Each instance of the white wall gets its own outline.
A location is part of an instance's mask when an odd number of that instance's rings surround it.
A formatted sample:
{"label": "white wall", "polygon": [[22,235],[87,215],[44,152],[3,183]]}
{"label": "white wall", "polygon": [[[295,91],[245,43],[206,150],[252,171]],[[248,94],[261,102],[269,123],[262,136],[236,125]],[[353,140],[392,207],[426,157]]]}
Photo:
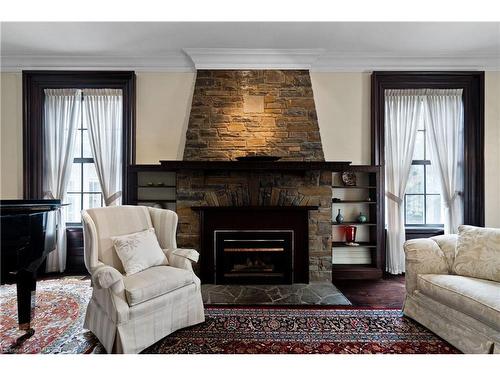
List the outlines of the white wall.
{"label": "white wall", "polygon": [[312,73],[311,77],[323,148],[326,161],[350,161],[354,164],[371,164],[371,135],[370,112],[370,73]]}
{"label": "white wall", "polygon": [[137,73],[137,83],[136,146],[136,163],[141,164],[155,164],[162,160],[169,160],[182,159],[183,155],[186,133],[195,81],[196,73]]}
{"label": "white wall", "polygon": [[486,72],[485,77],[485,204],[485,222],[486,226],[500,228],[500,72]]}
{"label": "white wall", "polygon": [[23,169],[22,162],[22,75],[19,73],[2,73],[0,77],[0,124],[0,166],[1,170],[0,179],[0,197],[3,199],[9,199],[22,198],[22,173]]}
{"label": "white wall", "polygon": [[[311,73],[312,82],[325,156],[326,160],[349,160],[356,164],[370,164],[370,73]],[[195,73],[137,73],[137,110],[136,137],[137,164],[156,163],[163,159],[182,159],[184,143],[195,77]],[[1,182],[0,198],[22,198],[22,128],[21,73],[1,73],[1,154]],[[500,227],[500,72],[486,72],[485,95],[486,102],[485,119],[485,164],[486,226]]]}

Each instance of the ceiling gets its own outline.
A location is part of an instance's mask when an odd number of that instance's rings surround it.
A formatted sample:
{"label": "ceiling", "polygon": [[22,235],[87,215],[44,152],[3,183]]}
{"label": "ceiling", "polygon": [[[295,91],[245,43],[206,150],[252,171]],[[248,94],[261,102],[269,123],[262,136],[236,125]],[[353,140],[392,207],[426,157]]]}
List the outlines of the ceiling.
{"label": "ceiling", "polygon": [[500,70],[500,23],[394,23],[372,22],[365,23],[347,22],[308,23],[304,22],[271,23],[251,22],[240,23],[204,22],[191,23],[171,22],[123,22],[119,23],[107,22],[65,23],[43,22],[24,23],[23,22],[1,23],[1,55],[2,71],[47,68],[117,68],[141,70],[171,70],[186,71],[195,68],[250,68],[255,67],[310,68],[318,71],[393,69],[475,69]]}

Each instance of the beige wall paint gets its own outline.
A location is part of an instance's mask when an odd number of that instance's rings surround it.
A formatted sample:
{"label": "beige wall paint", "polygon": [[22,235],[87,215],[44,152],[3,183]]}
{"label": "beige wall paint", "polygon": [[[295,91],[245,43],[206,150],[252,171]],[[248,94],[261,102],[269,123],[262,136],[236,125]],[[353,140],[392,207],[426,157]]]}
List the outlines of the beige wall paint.
{"label": "beige wall paint", "polygon": [[[311,73],[312,81],[324,151],[326,160],[350,160],[356,164],[370,164],[370,73]],[[182,159],[185,135],[195,78],[195,73],[149,73],[137,73],[137,163],[157,163],[162,159]],[[1,173],[0,198],[22,198],[22,78],[20,73],[2,73],[0,82],[1,86],[1,142],[0,147]],[[487,72],[485,82],[485,170],[486,225],[500,228],[500,72]]]}
{"label": "beige wall paint", "polygon": [[500,228],[500,72],[486,72],[485,77],[485,203],[485,226],[494,227]]}
{"label": "beige wall paint", "polygon": [[171,160],[182,159],[184,150],[185,138],[195,81],[196,73],[151,73],[137,73],[137,88],[136,141],[136,163],[141,164],[155,164],[162,160]]}
{"label": "beige wall paint", "polygon": [[0,93],[1,98],[0,103],[0,166],[1,170],[0,179],[0,198],[5,199],[9,199],[22,198],[22,95],[22,75],[19,73],[1,73],[0,80],[0,84],[1,88]]}
{"label": "beige wall paint", "polygon": [[327,161],[339,161],[343,160],[350,161],[354,164],[371,164],[371,156],[370,97],[370,73],[311,73],[311,78],[324,154]]}

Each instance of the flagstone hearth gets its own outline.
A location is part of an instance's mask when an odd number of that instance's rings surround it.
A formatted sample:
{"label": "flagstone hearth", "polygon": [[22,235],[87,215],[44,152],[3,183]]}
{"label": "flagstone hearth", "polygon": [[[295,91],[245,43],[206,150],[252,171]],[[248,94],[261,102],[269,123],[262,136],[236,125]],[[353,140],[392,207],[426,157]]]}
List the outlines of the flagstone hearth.
{"label": "flagstone hearth", "polygon": [[205,304],[226,305],[315,305],[351,305],[350,301],[331,283],[319,283],[301,284],[297,283],[290,285],[225,285],[203,284],[202,289],[203,300]]}

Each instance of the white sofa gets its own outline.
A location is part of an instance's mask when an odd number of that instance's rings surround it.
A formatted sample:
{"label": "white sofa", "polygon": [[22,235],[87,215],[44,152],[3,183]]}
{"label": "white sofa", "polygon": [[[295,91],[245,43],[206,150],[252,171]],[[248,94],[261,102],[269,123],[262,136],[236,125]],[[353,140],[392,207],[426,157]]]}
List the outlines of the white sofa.
{"label": "white sofa", "polygon": [[[191,261],[198,261],[198,253],[191,249],[177,249],[175,236],[178,218],[176,213],[172,211],[138,206],[118,206],[92,209],[81,211],[84,231],[84,242],[85,264],[91,276],[93,291],[87,310],[84,326],[94,333],[109,353],[137,353],[178,329],[204,322],[205,318],[199,279],[193,272]],[[119,236],[142,231],[154,227],[158,241],[168,260],[169,266],[155,266],[129,276],[125,276],[122,264],[115,251],[110,237]]]}
{"label": "white sofa", "polygon": [[[404,246],[406,257],[406,298],[403,311],[405,315],[417,321],[465,353],[500,353],[500,282],[477,277],[457,275],[456,254],[457,235],[444,235],[423,239],[419,239],[407,241]],[[490,274],[500,272],[500,257],[494,257],[489,264]],[[484,258],[484,253],[477,258]],[[498,246],[497,242],[494,247]]]}

